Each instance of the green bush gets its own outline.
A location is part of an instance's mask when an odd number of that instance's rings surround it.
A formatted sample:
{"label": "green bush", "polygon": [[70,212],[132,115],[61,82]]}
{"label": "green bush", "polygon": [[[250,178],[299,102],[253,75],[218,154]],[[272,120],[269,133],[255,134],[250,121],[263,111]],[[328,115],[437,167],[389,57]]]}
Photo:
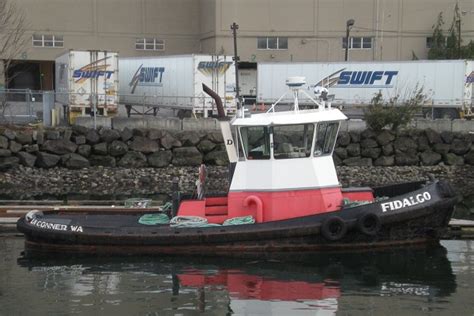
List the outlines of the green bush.
{"label": "green bush", "polygon": [[423,93],[423,89],[416,88],[412,96],[410,96],[402,101],[398,102],[399,97],[392,98],[385,102],[381,92],[376,93],[372,99],[370,104],[364,112],[364,117],[368,128],[369,128],[375,131],[380,131],[385,128],[389,128],[395,130],[408,124],[412,121],[417,112],[421,111],[421,107],[427,97]]}

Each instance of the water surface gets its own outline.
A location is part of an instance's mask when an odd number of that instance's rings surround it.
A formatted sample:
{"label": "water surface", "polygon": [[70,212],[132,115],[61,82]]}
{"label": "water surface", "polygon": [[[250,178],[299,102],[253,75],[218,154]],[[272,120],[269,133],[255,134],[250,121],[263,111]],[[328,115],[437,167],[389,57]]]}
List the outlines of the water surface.
{"label": "water surface", "polygon": [[229,260],[220,258],[118,257],[33,257],[22,255],[24,238],[2,237],[0,241],[0,315],[199,315],[401,315],[474,315],[474,241],[444,241],[437,247],[410,249],[374,253],[318,255],[305,258],[292,257],[278,260]]}

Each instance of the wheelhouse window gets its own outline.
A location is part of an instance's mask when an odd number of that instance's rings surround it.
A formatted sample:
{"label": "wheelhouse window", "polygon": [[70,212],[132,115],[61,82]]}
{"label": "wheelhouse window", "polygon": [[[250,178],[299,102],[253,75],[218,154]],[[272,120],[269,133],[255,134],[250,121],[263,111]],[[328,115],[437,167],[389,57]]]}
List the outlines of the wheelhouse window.
{"label": "wheelhouse window", "polygon": [[313,140],[314,124],[304,124],[300,125],[295,125],[273,126],[273,150],[275,159],[303,158],[311,156],[311,148]]}
{"label": "wheelhouse window", "polygon": [[270,127],[262,126],[254,126],[250,127],[240,127],[241,143],[243,151],[247,159],[251,160],[256,159],[270,159]]}
{"label": "wheelhouse window", "polygon": [[314,152],[314,156],[330,155],[332,152],[335,144],[339,123],[333,122],[330,123],[326,122],[318,123],[316,133],[316,139]]}

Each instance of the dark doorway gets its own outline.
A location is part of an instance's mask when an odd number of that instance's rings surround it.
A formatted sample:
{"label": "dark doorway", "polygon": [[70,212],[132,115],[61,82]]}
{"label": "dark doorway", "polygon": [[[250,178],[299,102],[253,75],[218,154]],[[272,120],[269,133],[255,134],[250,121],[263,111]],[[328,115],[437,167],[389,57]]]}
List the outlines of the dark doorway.
{"label": "dark doorway", "polygon": [[7,89],[28,89],[36,91],[41,90],[54,90],[54,61],[14,61],[11,65],[7,72],[6,85]]}

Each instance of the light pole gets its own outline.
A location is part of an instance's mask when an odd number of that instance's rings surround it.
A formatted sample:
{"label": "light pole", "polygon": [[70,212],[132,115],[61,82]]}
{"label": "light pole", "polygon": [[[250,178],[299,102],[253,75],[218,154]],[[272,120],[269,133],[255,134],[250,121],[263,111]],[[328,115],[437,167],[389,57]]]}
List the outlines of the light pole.
{"label": "light pole", "polygon": [[350,30],[354,24],[355,23],[354,19],[348,19],[346,23],[346,34],[345,45],[346,43],[345,52],[345,61],[349,60],[348,59],[349,40],[349,36]]}
{"label": "light pole", "polygon": [[462,58],[461,53],[461,19],[460,16],[456,22],[457,24],[458,39],[457,43],[458,59],[460,59]]}
{"label": "light pole", "polygon": [[240,96],[239,78],[238,69],[239,57],[237,54],[237,31],[239,27],[234,21],[233,23],[230,27],[233,33],[234,49],[234,55],[233,60],[234,58],[235,71],[236,91],[237,108],[238,110],[242,106]]}

